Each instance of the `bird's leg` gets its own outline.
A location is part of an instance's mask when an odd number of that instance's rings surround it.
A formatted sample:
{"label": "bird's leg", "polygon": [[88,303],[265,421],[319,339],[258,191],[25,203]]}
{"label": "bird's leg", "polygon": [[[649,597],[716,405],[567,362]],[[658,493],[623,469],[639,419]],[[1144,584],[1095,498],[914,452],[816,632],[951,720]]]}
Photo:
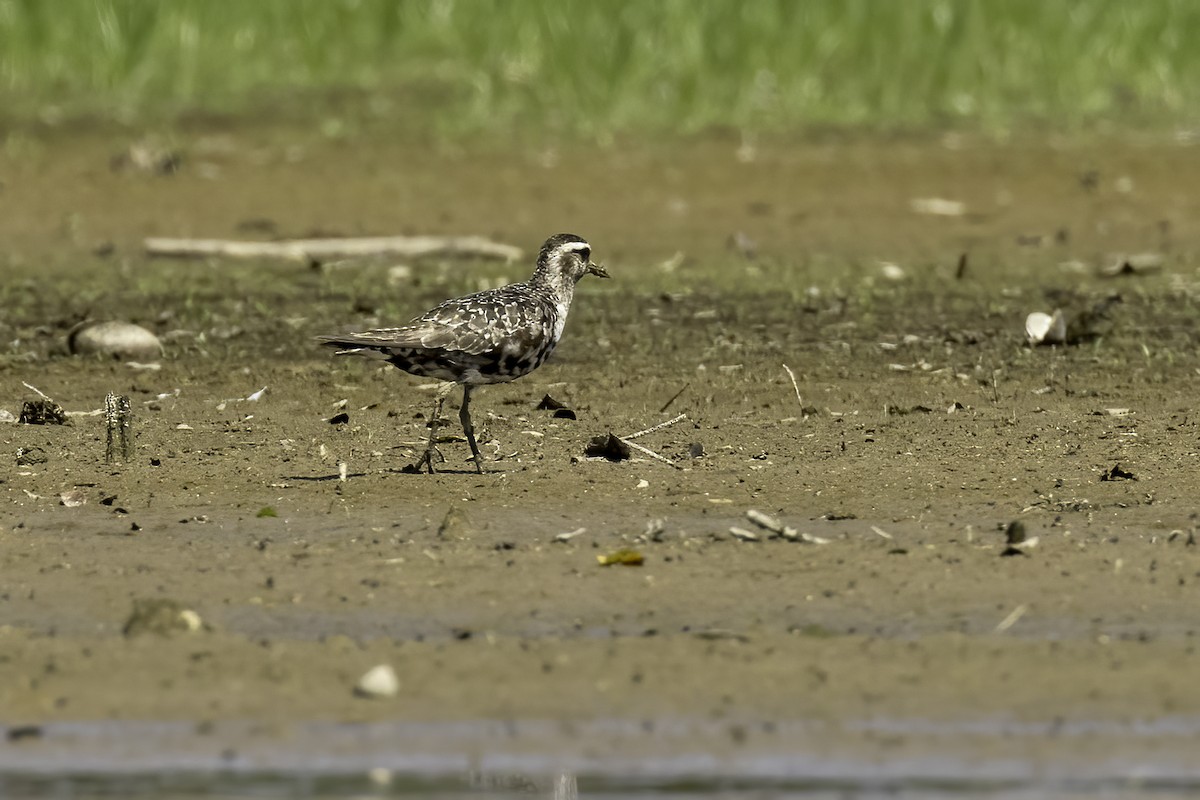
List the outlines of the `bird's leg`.
{"label": "bird's leg", "polygon": [[442,458],[436,447],[437,431],[440,426],[444,424],[441,417],[442,408],[446,397],[453,384],[448,384],[437,392],[434,410],[428,421],[428,426],[430,430],[427,447],[419,461],[413,466],[418,473],[422,467],[426,468],[430,475],[434,473],[434,457]]}
{"label": "bird's leg", "polygon": [[475,439],[473,426],[470,415],[469,408],[469,400],[472,387],[469,385],[464,385],[464,392],[463,399],[460,410],[460,421],[472,452],[477,472],[483,475],[482,458]]}

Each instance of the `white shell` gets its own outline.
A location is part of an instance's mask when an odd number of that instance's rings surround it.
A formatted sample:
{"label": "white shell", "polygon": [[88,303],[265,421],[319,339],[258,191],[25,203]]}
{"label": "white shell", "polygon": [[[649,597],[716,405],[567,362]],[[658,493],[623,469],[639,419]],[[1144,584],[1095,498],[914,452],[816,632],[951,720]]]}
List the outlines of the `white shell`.
{"label": "white shell", "polygon": [[942,198],[933,197],[931,198],[914,198],[910,200],[910,208],[917,213],[938,216],[947,216],[952,217],[963,216],[966,212],[966,206],[964,202]]}
{"label": "white shell", "polygon": [[184,609],[179,612],[179,618],[188,632],[194,632],[200,630],[203,624],[202,619],[197,612],[191,609]]}
{"label": "white shell", "polygon": [[1025,324],[1026,340],[1032,345],[1045,344],[1060,344],[1066,341],[1066,323],[1061,311],[1056,309],[1052,316],[1041,312],[1034,312],[1028,315]]}
{"label": "white shell", "polygon": [[803,532],[791,527],[785,527],[782,533],[783,538],[788,541],[815,544],[827,544],[831,541],[825,538],[816,536],[807,532]]}
{"label": "white shell", "polygon": [[162,356],[162,346],[160,340],[150,331],[137,325],[118,321],[109,321],[94,323],[84,323],[74,328],[68,335],[68,345],[71,352],[75,354],[100,353],[131,360],[152,360]]}
{"label": "white shell", "polygon": [[390,786],[393,781],[394,777],[392,770],[384,767],[376,767],[368,770],[367,775],[368,780],[375,786],[382,787]]}
{"label": "white shell", "polygon": [[581,527],[572,531],[560,533],[553,537],[553,542],[567,542],[576,537],[586,532],[586,528]]}
{"label": "white shell", "polygon": [[753,509],[749,509],[746,514],[747,519],[758,527],[777,533],[782,533],[785,527],[775,518],[763,512]]}
{"label": "white shell", "polygon": [[394,697],[398,692],[401,685],[392,665],[380,664],[367,671],[359,680],[355,687],[355,693],[363,697],[378,698]]}

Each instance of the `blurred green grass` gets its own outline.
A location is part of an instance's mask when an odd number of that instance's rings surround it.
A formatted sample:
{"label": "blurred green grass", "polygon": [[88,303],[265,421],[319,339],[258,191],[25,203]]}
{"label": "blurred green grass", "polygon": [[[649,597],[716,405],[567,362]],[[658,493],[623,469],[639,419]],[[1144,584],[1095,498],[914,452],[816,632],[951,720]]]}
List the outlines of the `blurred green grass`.
{"label": "blurred green grass", "polygon": [[252,0],[0,0],[0,113],[11,121],[89,117],[137,122],[189,114],[285,114],[314,118],[334,113],[386,118],[410,128],[456,134],[533,130],[590,137],[629,132],[687,133],[716,128],[769,132],[828,126],[879,128],[966,127],[1007,130],[1025,123],[1072,130],[1104,120],[1135,127],[1195,123],[1200,93],[1200,4],[1192,0],[1090,0],[532,0]]}

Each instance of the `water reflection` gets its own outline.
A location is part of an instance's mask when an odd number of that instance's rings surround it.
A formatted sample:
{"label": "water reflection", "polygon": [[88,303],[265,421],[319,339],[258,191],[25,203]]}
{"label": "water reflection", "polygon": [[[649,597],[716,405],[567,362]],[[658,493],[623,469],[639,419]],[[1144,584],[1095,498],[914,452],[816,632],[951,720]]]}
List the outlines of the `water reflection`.
{"label": "water reflection", "polygon": [[479,721],[444,723],[307,723],[282,731],[249,723],[224,722],[200,726],[186,723],[121,721],[52,723],[0,741],[0,798],[51,797],[75,800],[98,798],[311,798],[315,800],[396,797],[600,800],[640,798],[869,798],[924,797],[1055,798],[1099,793],[1122,797],[1181,797],[1200,792],[1200,763],[1196,759],[1200,718],[1183,716],[1134,720],[1031,722],[985,718],[955,721],[875,718],[830,724],[811,720],[779,723],[740,739],[730,739],[726,723],[691,720],[657,721],[652,729],[624,720],[597,720],[565,728],[550,721]]}
{"label": "water reflection", "polygon": [[579,780],[574,773],[564,772],[548,777],[516,773],[471,773],[460,777],[430,780],[408,776],[390,776],[387,781],[364,775],[325,776],[269,774],[197,774],[56,776],[44,775],[0,775],[0,796],[8,800],[110,800],[117,797],[135,800],[245,800],[251,798],[298,798],[302,800],[379,800],[391,797],[430,798],[434,800],[529,800],[534,797],[561,800],[703,800],[901,800],[932,797],[944,800],[984,797],[994,800],[1053,800],[1097,795],[1134,800],[1167,800],[1195,796],[1200,785],[1165,781],[1062,782],[1040,783],[977,781],[823,782],[738,779],[645,781],[609,776],[583,776],[584,793],[578,791]]}
{"label": "water reflection", "polygon": [[473,772],[469,774],[468,781],[472,788],[495,792],[504,792],[548,798],[555,800],[578,800],[579,796],[577,776],[572,772],[560,771],[547,776],[499,772]]}

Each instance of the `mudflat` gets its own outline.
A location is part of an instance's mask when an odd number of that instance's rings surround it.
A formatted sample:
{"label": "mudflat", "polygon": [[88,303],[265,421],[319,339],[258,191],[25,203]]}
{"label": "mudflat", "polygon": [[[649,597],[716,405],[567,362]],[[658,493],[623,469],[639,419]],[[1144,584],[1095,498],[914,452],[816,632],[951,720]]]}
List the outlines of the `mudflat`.
{"label": "mudflat", "polygon": [[[857,746],[887,750],[908,735],[845,727],[862,719],[1045,725],[1045,753],[1063,722],[1139,725],[1200,715],[1197,669],[1200,333],[1200,148],[1168,137],[993,142],[968,136],[773,140],[751,150],[718,136],[670,145],[449,147],[364,132],[353,141],[267,126],[212,124],[169,137],[178,169],[139,171],[121,157],[143,134],[109,130],[11,132],[0,160],[0,407],[16,417],[37,388],[69,412],[66,425],[0,424],[0,707],[8,724],[183,721],[204,732],[253,720],[251,736],[279,742],[312,721],[553,723],[556,748],[656,739],[655,724],[679,725],[669,747],[783,748],[797,723],[835,725]],[[453,424],[443,429],[441,473],[406,474],[422,449],[434,387],[389,367],[322,351],[315,335],[403,322],[445,298],[527,277],[542,239],[561,230],[585,236],[614,279],[581,281],[562,344],[550,362],[522,381],[477,391],[471,405],[490,472],[477,476]],[[391,259],[319,264],[148,259],[140,247],[146,235],[258,239],[397,233],[484,234],[527,250],[522,262]],[[67,352],[66,333],[83,319],[136,322],[165,343],[153,366]],[[127,462],[105,463],[107,392],[131,398],[133,450]],[[1027,346],[1025,316],[1060,309],[1075,323],[1070,345]],[[593,437],[634,434],[666,422],[620,462],[586,457]],[[148,600],[192,612],[178,630],[128,624]],[[360,675],[388,663],[400,679],[394,697],[367,699],[354,691]],[[9,765],[55,743],[32,735],[9,746]],[[1187,725],[1153,745],[1186,753],[1196,734]],[[753,509],[795,531],[781,537],[747,519]],[[621,549],[641,556],[638,566],[600,564]],[[631,723],[633,734],[588,728],[603,719]],[[573,411],[574,420],[538,406],[547,394]]]}

